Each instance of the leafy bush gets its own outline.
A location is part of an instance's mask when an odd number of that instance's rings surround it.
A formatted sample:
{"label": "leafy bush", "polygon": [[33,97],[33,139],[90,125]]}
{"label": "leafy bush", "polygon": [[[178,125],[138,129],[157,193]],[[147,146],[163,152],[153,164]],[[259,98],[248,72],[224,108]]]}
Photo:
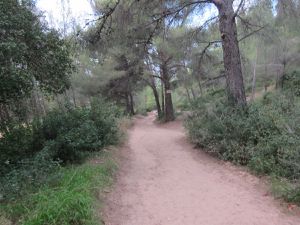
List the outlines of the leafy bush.
{"label": "leafy bush", "polygon": [[218,156],[225,160],[229,160],[242,165],[247,165],[255,171],[261,174],[274,174],[291,179],[296,179],[300,178],[300,151],[299,153],[300,139],[299,121],[300,115],[300,101],[296,98],[291,98],[289,94],[276,93],[272,94],[268,94],[260,101],[249,104],[248,110],[233,108],[227,105],[225,100],[221,97],[212,97],[211,95],[206,99],[199,99],[196,103],[193,109],[193,114],[186,122],[186,126],[190,137],[193,142],[210,152],[214,152]]}
{"label": "leafy bush", "polygon": [[55,179],[55,183],[51,184],[47,184],[40,188],[38,192],[33,195],[29,195],[19,200],[0,207],[5,214],[6,218],[11,219],[14,224],[35,225],[45,224],[52,225],[87,224],[87,225],[98,224],[96,221],[100,219],[95,218],[95,202],[94,200],[97,195],[112,183],[112,175],[116,167],[115,163],[111,160],[109,155],[102,155],[101,160],[105,163],[97,164],[87,163],[77,167],[72,166],[64,168],[61,168],[57,171],[60,175],[60,179]]}
{"label": "leafy bush", "polygon": [[85,156],[87,152],[99,150],[103,146],[102,141],[98,133],[97,128],[94,123],[89,117],[89,111],[86,109],[71,109],[66,112],[60,111],[56,111],[52,112],[45,118],[43,123],[39,132],[43,132],[46,141],[45,144],[44,149],[52,153],[54,159],[62,160],[64,162],[75,162],[81,160]]}
{"label": "leafy bush", "polygon": [[86,108],[82,109],[70,109],[66,112],[60,111],[55,111],[49,114],[44,120],[41,130],[44,134],[46,140],[45,147],[48,151],[53,152],[54,159],[58,159],[64,162],[74,162],[79,161],[86,156],[88,152],[92,152],[97,151],[101,148],[108,145],[115,144],[118,140],[118,123],[117,119],[121,114],[118,108],[99,100],[93,102],[90,109]]}
{"label": "leafy bush", "polygon": [[22,125],[17,126],[13,126],[11,125],[10,127],[2,132],[2,137],[0,140],[0,152],[1,166],[2,168],[0,172],[1,176],[8,169],[10,164],[14,164],[23,159],[26,157],[31,157],[35,153],[33,147],[32,149],[33,137],[33,133],[31,129]]}
{"label": "leafy bush", "polygon": [[118,124],[119,117],[120,118],[124,116],[124,115],[122,110],[115,105],[111,103],[107,103],[100,99],[95,99],[91,104],[91,109],[90,116],[91,118],[94,122],[104,146],[107,145],[117,144],[119,135],[120,135]]}
{"label": "leafy bush", "polygon": [[295,95],[299,97],[300,95],[300,71],[295,71],[291,73],[284,76],[284,81],[283,79],[284,86],[283,86],[285,90],[287,90],[292,91]]}
{"label": "leafy bush", "polygon": [[101,150],[105,146],[117,143],[120,137],[118,126],[118,118],[122,116],[121,112],[117,107],[113,105],[98,99],[93,101],[90,108],[69,108],[65,110],[55,110],[49,113],[41,120],[37,120],[28,125],[13,125],[4,131],[3,136],[0,140],[0,173],[1,177],[0,198],[9,198],[21,195],[25,192],[32,188],[37,187],[44,183],[46,177],[60,164],[74,163],[79,162],[86,158],[91,152],[95,152]]}
{"label": "leafy bush", "polygon": [[58,162],[53,161],[51,155],[46,151],[41,151],[31,158],[24,159],[20,161],[5,174],[0,178],[0,184],[1,182],[0,191],[0,200],[14,200],[29,193],[36,191],[39,187],[46,183],[50,184],[60,178],[60,174],[58,172],[60,167]]}

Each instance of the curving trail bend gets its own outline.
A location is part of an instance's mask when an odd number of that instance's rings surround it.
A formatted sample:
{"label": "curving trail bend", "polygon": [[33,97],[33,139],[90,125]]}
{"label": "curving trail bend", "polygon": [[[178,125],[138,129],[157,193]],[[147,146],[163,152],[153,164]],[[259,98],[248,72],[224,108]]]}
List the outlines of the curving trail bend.
{"label": "curving trail bend", "polygon": [[108,194],[104,214],[105,225],[300,225],[300,216],[293,215],[269,194],[266,186],[262,180],[249,174],[245,170],[217,160],[200,151],[193,149],[193,147],[186,139],[184,131],[180,122],[175,122],[164,125],[157,125],[153,122],[154,118],[153,114],[146,117],[136,119],[134,127],[130,130],[128,145],[121,151],[120,170],[116,184],[112,192]]}

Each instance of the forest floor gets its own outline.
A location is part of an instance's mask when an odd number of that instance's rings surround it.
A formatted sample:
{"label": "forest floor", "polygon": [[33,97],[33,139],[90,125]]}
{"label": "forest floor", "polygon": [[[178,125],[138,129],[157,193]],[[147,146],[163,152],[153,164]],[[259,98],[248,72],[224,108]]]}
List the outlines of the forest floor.
{"label": "forest floor", "polygon": [[178,121],[167,124],[158,124],[154,123],[155,116],[151,113],[148,117],[135,118],[135,125],[130,129],[128,143],[120,153],[120,169],[115,186],[106,198],[106,207],[103,214],[105,225],[269,225],[300,225],[300,215],[298,209],[290,211],[286,205],[275,199],[269,193],[268,185],[265,181],[247,172],[245,168],[240,168],[216,159],[194,148],[187,140],[182,124]]}

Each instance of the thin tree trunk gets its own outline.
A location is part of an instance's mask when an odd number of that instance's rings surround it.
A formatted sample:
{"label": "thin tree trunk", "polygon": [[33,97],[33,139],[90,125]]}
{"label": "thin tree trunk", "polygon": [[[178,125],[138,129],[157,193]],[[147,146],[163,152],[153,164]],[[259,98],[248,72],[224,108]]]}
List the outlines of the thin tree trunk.
{"label": "thin tree trunk", "polygon": [[59,96],[60,95],[56,94],[55,97],[58,107],[60,110],[64,110],[63,104],[62,103],[59,98]]}
{"label": "thin tree trunk", "polygon": [[173,106],[172,99],[172,95],[170,87],[170,83],[171,82],[167,81],[165,83],[165,120],[166,122],[171,121],[173,121],[175,119]]}
{"label": "thin tree trunk", "polygon": [[203,90],[201,82],[199,78],[197,76],[197,82],[200,92],[201,97],[203,94]]}
{"label": "thin tree trunk", "polygon": [[256,87],[256,69],[257,65],[258,53],[258,44],[256,50],[256,55],[253,67],[253,71],[252,86],[251,101],[253,101],[255,97]]}
{"label": "thin tree trunk", "polygon": [[285,70],[286,72],[286,64],[284,61],[283,65],[283,69],[282,74],[280,78],[280,86],[282,90],[284,86],[284,83],[286,74]]}
{"label": "thin tree trunk", "polygon": [[219,29],[221,34],[223,51],[223,55],[225,71],[227,87],[229,101],[236,105],[246,106],[246,99],[243,80],[241,61],[238,41],[237,34],[237,28],[235,20],[235,13],[233,7],[233,0],[222,0],[224,1],[217,0],[213,0],[218,9],[219,13]]}
{"label": "thin tree trunk", "polygon": [[133,97],[131,92],[129,93],[130,107],[130,113],[131,115],[135,115],[134,106],[134,102]]}
{"label": "thin tree trunk", "polygon": [[[267,60],[267,49],[268,48],[264,47],[264,56],[265,60],[264,71],[265,69],[264,74],[265,72],[264,76],[267,77],[268,75]],[[268,85],[265,83],[264,86],[264,91],[267,92]],[[265,44],[264,46],[266,46]]]}
{"label": "thin tree trunk", "polygon": [[152,75],[150,78],[150,85],[149,85],[151,88],[152,89],[155,101],[158,115],[158,117],[161,117],[162,115],[162,111],[159,98],[159,94],[156,87],[155,79]]}
{"label": "thin tree trunk", "polygon": [[276,81],[275,88],[278,89],[279,89],[280,85],[280,77],[278,69],[276,71]]}
{"label": "thin tree trunk", "polygon": [[129,116],[131,112],[130,102],[130,98],[128,92],[126,95],[126,112]]}
{"label": "thin tree trunk", "polygon": [[187,87],[185,87],[186,92],[188,99],[188,100],[191,104],[192,100],[191,102],[191,97],[189,91]]}
{"label": "thin tree trunk", "polygon": [[132,115],[136,114],[135,113],[134,110],[134,106],[132,93],[128,92],[126,95],[126,110],[127,114]]}
{"label": "thin tree trunk", "polygon": [[40,89],[37,88],[36,91],[40,107],[42,115],[43,116],[47,115],[46,114],[46,105],[45,103],[43,94],[40,90]]}
{"label": "thin tree trunk", "polygon": [[196,98],[196,95],[192,86],[191,86],[190,90],[191,88],[192,97],[193,95],[193,100],[197,99]]}
{"label": "thin tree trunk", "polygon": [[1,129],[5,129],[7,132],[8,130],[7,124],[10,119],[10,116],[8,108],[5,104],[0,104],[0,121],[1,127],[0,127]]}
{"label": "thin tree trunk", "polygon": [[43,107],[44,111],[44,115],[46,115],[48,110],[46,105],[45,98],[44,94],[42,92],[41,95],[41,100]]}
{"label": "thin tree trunk", "polygon": [[283,87],[284,80],[285,74],[285,66],[286,66],[283,62],[281,70],[279,67],[277,70],[276,83],[275,88],[278,89],[282,89]]}
{"label": "thin tree trunk", "polygon": [[[183,77],[183,83],[186,93],[189,103],[193,102],[192,101],[190,93],[188,87],[189,86],[187,81],[185,77]],[[191,91],[193,96],[194,94],[194,89],[193,91],[191,86]]]}
{"label": "thin tree trunk", "polygon": [[75,109],[77,107],[75,94],[73,86],[71,84],[71,88],[72,96]]}
{"label": "thin tree trunk", "polygon": [[165,112],[165,101],[164,88],[164,84],[162,80],[161,81],[161,97],[162,101],[160,102],[162,102],[162,106],[161,106],[163,114],[164,116]]}
{"label": "thin tree trunk", "polygon": [[163,116],[162,115],[162,112],[160,104],[159,96],[156,86],[154,85],[155,86],[151,86],[155,100],[156,104],[157,112],[159,117]]}
{"label": "thin tree trunk", "polygon": [[163,81],[164,81],[164,85],[165,103],[165,111],[164,118],[166,122],[171,121],[173,121],[175,118],[173,106],[172,97],[170,80],[168,72],[167,66],[164,64],[161,69]]}
{"label": "thin tree trunk", "polygon": [[41,107],[39,103],[41,102],[39,102],[39,98],[38,96],[36,87],[35,87],[32,93],[33,102],[34,108],[34,117],[42,118],[41,117]]}

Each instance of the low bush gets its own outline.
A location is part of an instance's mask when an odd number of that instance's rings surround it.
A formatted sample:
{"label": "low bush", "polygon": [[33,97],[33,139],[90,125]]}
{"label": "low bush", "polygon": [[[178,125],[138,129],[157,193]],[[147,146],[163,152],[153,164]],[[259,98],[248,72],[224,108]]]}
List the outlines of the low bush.
{"label": "low bush", "polygon": [[24,159],[20,161],[12,167],[11,167],[10,171],[3,175],[0,179],[0,202],[2,201],[15,200],[22,196],[35,191],[41,186],[46,183],[50,184],[60,178],[60,174],[58,172],[60,168],[59,162],[52,160],[52,156],[46,151],[41,151],[31,158]]}
{"label": "low bush", "polygon": [[291,73],[284,76],[283,84],[283,88],[286,90],[290,91],[295,95],[299,97],[300,95],[300,71],[295,71]]}
{"label": "low bush", "polygon": [[294,73],[286,77],[283,90],[265,94],[263,98],[248,104],[247,110],[229,107],[222,92],[213,92],[204,97],[199,99],[193,103],[192,114],[186,121],[185,125],[191,140],[198,146],[222,159],[231,161],[237,164],[248,166],[251,170],[258,174],[269,175],[273,177],[272,181],[273,191],[277,197],[281,197],[290,202],[300,204],[300,127],[300,99],[297,91],[299,88],[299,74]]}
{"label": "low bush", "polygon": [[300,131],[299,127],[300,117],[300,100],[295,97],[291,98],[289,93],[271,93],[264,95],[263,99],[254,103],[250,103],[247,109],[240,109],[229,107],[223,97],[215,97],[211,95],[204,99],[200,99],[194,104],[193,113],[186,121],[186,127],[192,141],[206,150],[214,153],[222,159],[232,161],[238,164],[247,165],[256,172],[260,174],[272,174],[292,180],[300,178],[300,153],[299,149],[300,143]]}
{"label": "low bush", "polygon": [[55,181],[50,184],[46,184],[42,187],[34,195],[27,195],[21,199],[9,203],[0,207],[0,212],[2,211],[5,217],[10,220],[15,224],[34,225],[46,224],[51,225],[56,225],[83,224],[88,225],[99,224],[100,218],[96,218],[97,213],[94,210],[99,207],[95,203],[95,198],[106,188],[112,183],[112,175],[115,170],[116,166],[108,154],[102,155],[100,159],[98,159],[104,162],[100,164],[86,163],[80,166],[70,166],[63,168],[61,168],[56,172],[60,175],[60,179],[55,179]]}
{"label": "low bush", "polygon": [[79,163],[91,153],[101,150],[104,146],[116,144],[121,136],[118,127],[118,121],[122,114],[120,110],[114,105],[98,99],[93,101],[90,107],[82,108],[68,108],[65,110],[53,110],[40,120],[35,120],[31,124],[23,125],[15,125],[13,124],[4,131],[0,140],[0,199],[10,199],[22,196],[25,192],[29,192],[43,184],[47,178],[47,174],[53,173],[60,165],[65,165],[69,163]]}
{"label": "low bush", "polygon": [[77,162],[86,157],[89,152],[97,151],[101,148],[108,145],[115,144],[118,140],[118,119],[121,115],[120,110],[116,107],[101,100],[96,100],[91,103],[91,108],[85,108],[69,109],[66,111],[54,111],[48,114],[43,121],[38,132],[43,134],[46,141],[44,148],[53,153],[54,160],[61,160],[64,162]]}

